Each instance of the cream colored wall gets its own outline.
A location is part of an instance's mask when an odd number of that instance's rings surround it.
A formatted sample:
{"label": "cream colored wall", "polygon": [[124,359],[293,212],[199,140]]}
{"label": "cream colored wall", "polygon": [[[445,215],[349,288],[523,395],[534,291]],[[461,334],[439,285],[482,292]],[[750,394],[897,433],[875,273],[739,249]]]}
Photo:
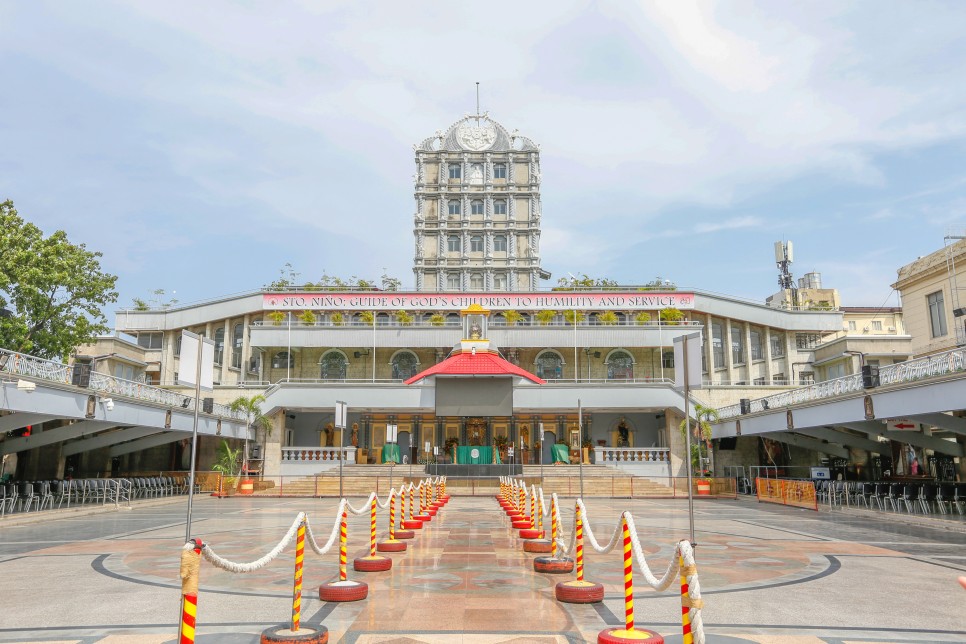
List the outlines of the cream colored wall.
{"label": "cream colored wall", "polygon": [[516,184],[525,184],[529,183],[529,163],[513,163],[513,177]]}
{"label": "cream colored wall", "polygon": [[528,220],[530,216],[529,209],[529,198],[514,198],[514,205],[515,219],[518,221],[524,221]]}
{"label": "cream colored wall", "polygon": [[[953,305],[946,272],[930,274],[910,283],[901,291],[904,314],[903,318],[907,331],[912,337],[912,355],[922,355],[951,349],[956,346],[956,327],[957,321],[952,314]],[[946,321],[947,335],[937,338],[932,338],[927,298],[929,294],[942,290],[944,297],[944,310]],[[960,277],[966,285],[966,272]],[[961,325],[964,318],[959,318]]]}

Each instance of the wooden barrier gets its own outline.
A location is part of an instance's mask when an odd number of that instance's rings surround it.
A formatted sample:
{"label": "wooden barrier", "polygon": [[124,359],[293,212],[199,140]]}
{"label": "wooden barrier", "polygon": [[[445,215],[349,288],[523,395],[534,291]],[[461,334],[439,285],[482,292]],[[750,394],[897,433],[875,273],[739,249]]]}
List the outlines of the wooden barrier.
{"label": "wooden barrier", "polygon": [[810,509],[817,511],[817,497],[814,483],[810,481],[805,481],[781,479],[757,478],[756,483],[757,495],[759,502],[763,501]]}

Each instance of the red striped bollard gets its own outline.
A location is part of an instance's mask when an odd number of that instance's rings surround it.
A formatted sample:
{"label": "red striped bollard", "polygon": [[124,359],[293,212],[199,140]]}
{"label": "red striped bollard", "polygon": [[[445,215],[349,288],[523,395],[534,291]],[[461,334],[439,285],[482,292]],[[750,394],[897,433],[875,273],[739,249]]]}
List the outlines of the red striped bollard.
{"label": "red striped bollard", "polygon": [[369,555],[354,560],[353,566],[354,570],[361,572],[376,572],[389,570],[392,566],[392,560],[391,558],[376,554],[377,545],[376,542],[376,497],[374,494],[371,501],[370,520],[370,542]]}
{"label": "red striped bollard", "polygon": [[396,538],[396,533],[395,526],[396,522],[395,517],[395,503],[396,495],[395,490],[391,490],[389,516],[389,538],[377,544],[377,550],[381,552],[401,552],[407,550],[407,543]]}
{"label": "red striped bollard", "polygon": [[558,557],[558,546],[557,542],[558,526],[556,499],[553,497],[551,505],[551,557],[541,556],[534,559],[533,566],[535,571],[544,573],[557,574],[569,573],[573,571],[574,565],[574,560],[566,556]]}
{"label": "red striped bollard", "polygon": [[535,488],[532,487],[530,497],[530,508],[529,519],[530,525],[520,530],[519,537],[523,539],[538,539],[544,536],[542,529],[537,529],[535,522],[537,514],[536,505],[536,498],[537,496]]}
{"label": "red striped bollard", "polygon": [[531,553],[549,553],[552,549],[552,545],[550,541],[544,538],[545,534],[543,523],[543,505],[541,502],[541,506],[537,513],[537,521],[538,519],[537,530],[541,536],[537,538],[524,541],[524,551]]}
{"label": "red striped bollard", "polygon": [[555,588],[555,596],[558,601],[569,603],[594,603],[603,601],[604,589],[602,584],[584,581],[583,546],[583,518],[579,502],[576,507],[576,525],[575,529],[576,545],[576,560],[577,580],[558,583]]}
{"label": "red striped bollard", "polygon": [[685,567],[685,562],[683,555],[679,554],[679,563],[681,579],[682,624],[683,637],[682,644],[693,644],[694,640],[690,611],[692,608],[699,610],[704,607],[701,598],[695,599],[691,599],[688,577],[698,574],[694,565]]}
{"label": "red striped bollard", "polygon": [[598,635],[598,644],[628,644],[632,643],[663,644],[665,639],[660,635],[648,630],[637,630],[634,623],[633,592],[632,544],[626,517],[622,516],[624,578],[625,604],[625,629],[616,627],[603,630]]}
{"label": "red striped bollard", "polygon": [[341,513],[340,532],[339,569],[339,580],[322,584],[319,588],[319,597],[321,601],[345,602],[361,600],[366,598],[368,593],[368,585],[364,582],[349,581],[347,577],[347,512],[344,508]]}
{"label": "red striped bollard", "polygon": [[417,489],[417,492],[419,500],[419,514],[414,515],[413,519],[425,523],[431,521],[432,517],[431,515],[427,513],[425,505],[425,482],[421,481]]}
{"label": "red striped bollard", "polygon": [[195,640],[195,635],[197,616],[197,598],[200,568],[201,552],[204,543],[199,539],[193,539],[193,547],[186,547],[182,549],[180,567],[180,575],[182,582],[182,614],[180,632],[180,644],[193,644]]}
{"label": "red striped bollard", "polygon": [[273,627],[263,631],[260,641],[264,643],[299,642],[299,643],[310,642],[314,644],[324,644],[328,642],[328,629],[321,625],[302,626],[300,621],[305,537],[306,529],[304,516],[297,529],[297,533],[293,595],[292,620],[290,624]]}
{"label": "red striped bollard", "polygon": [[410,482],[407,489],[408,504],[408,519],[404,519],[402,523],[403,528],[411,531],[423,528],[422,527],[422,521],[418,520],[414,517],[413,510],[415,491],[413,486]]}

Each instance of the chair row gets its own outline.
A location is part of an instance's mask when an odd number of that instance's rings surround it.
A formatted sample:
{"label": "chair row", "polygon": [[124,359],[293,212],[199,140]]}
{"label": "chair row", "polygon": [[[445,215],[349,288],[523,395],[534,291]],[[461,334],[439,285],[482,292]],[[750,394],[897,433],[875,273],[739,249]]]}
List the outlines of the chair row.
{"label": "chair row", "polygon": [[11,482],[0,486],[0,517],[9,512],[22,512],[39,511],[50,508],[74,504],[99,503],[130,504],[132,499],[163,497],[187,492],[187,477],[153,477],[76,479],[45,481],[29,481]]}
{"label": "chair row", "polygon": [[960,515],[966,514],[966,483],[943,482],[939,483],[860,482],[850,481],[829,481],[821,480],[816,482],[816,492],[819,500],[832,506],[841,505],[853,505],[884,510],[912,512],[950,514],[955,510]]}

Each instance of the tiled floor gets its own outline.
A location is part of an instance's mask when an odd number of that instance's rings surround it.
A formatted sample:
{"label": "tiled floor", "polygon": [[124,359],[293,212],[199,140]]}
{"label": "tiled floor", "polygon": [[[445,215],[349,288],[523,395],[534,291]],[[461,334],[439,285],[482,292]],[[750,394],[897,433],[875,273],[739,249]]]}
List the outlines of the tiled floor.
{"label": "tiled floor", "polygon": [[[797,644],[829,643],[966,642],[966,595],[955,578],[966,573],[966,534],[901,522],[798,510],[740,500],[696,502],[697,563],[705,601],[703,615],[709,642]],[[531,556],[492,497],[456,497],[410,543],[409,551],[393,555],[393,570],[381,573],[354,573],[350,559],[367,554],[368,514],[349,519],[350,578],[369,583],[369,599],[351,604],[320,603],[316,587],[338,575],[337,550],[320,557],[306,548],[302,623],[326,625],[332,642],[375,643],[593,642],[601,629],[623,624],[624,602],[620,552],[598,555],[587,544],[586,579],[605,584],[605,601],[597,605],[567,605],[554,601],[553,584],[574,578],[533,573]],[[27,525],[0,522],[0,642],[157,643],[174,641],[179,617],[179,552],[184,536],[184,499],[136,507],[132,510],[89,516],[71,515]],[[198,643],[255,642],[263,628],[286,621],[290,616],[294,549],[291,545],[269,566],[250,574],[232,574],[202,563],[198,613]],[[306,512],[320,544],[328,539],[335,517],[335,499],[215,499],[201,496],[194,501],[194,532],[225,558],[242,563],[259,558],[274,547],[301,509]],[[676,542],[688,534],[687,501],[588,500],[590,527],[600,542],[608,542],[623,509],[633,513],[650,568],[660,577]],[[648,588],[635,568],[635,615],[637,625],[661,632],[668,642],[681,642],[679,586],[660,593]],[[380,540],[384,537],[387,519],[379,512]]]}

